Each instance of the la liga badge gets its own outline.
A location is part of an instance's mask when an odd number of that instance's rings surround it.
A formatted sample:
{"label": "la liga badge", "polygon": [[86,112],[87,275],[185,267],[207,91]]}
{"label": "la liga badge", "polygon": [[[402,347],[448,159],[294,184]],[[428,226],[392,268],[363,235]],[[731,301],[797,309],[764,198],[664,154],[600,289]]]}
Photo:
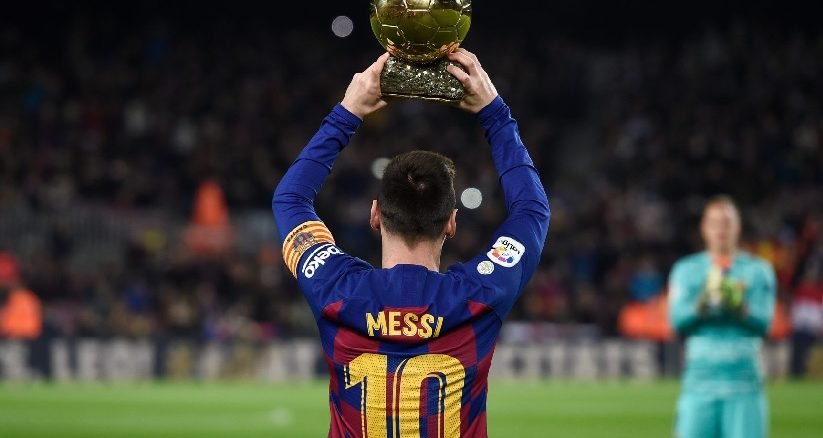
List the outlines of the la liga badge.
{"label": "la liga badge", "polygon": [[487,254],[488,258],[494,263],[509,268],[514,266],[518,263],[525,252],[525,247],[519,241],[507,236],[500,236],[490,251]]}

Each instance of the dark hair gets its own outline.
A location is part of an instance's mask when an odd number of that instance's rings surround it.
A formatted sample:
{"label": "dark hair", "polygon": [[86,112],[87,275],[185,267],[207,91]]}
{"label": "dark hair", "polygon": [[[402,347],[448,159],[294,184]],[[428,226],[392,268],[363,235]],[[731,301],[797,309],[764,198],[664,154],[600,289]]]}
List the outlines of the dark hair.
{"label": "dark hair", "polygon": [[385,169],[380,185],[378,197],[382,223],[388,232],[401,236],[409,245],[439,237],[449,219],[456,204],[454,185],[455,168],[452,160],[440,154],[427,151],[413,151],[394,157]]}

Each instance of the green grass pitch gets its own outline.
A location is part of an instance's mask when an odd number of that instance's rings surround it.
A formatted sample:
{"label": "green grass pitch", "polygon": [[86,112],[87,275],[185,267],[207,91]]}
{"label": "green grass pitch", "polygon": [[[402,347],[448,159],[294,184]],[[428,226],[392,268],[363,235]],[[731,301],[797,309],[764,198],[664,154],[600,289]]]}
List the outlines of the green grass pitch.
{"label": "green grass pitch", "polygon": [[[301,384],[268,385],[245,383],[200,384],[190,383],[98,384],[0,384],[0,437],[107,437],[257,437],[276,438],[325,436],[328,428],[327,395],[324,381]],[[673,410],[678,389],[676,382],[635,383],[509,382],[492,381],[488,404],[490,437],[534,437],[621,438],[672,437]],[[772,414],[772,438],[823,437],[823,385],[816,383],[777,383],[769,386]]]}

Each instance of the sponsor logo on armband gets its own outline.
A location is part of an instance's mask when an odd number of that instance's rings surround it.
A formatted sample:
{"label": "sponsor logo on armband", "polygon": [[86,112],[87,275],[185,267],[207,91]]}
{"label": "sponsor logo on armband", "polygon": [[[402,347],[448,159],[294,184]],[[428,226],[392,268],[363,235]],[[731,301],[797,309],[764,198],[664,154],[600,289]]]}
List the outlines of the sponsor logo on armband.
{"label": "sponsor logo on armband", "polygon": [[494,263],[509,268],[514,266],[518,263],[525,252],[525,247],[519,241],[507,236],[500,236],[490,251],[487,254],[488,258]]}
{"label": "sponsor logo on armband", "polygon": [[329,244],[327,245],[321,246],[316,249],[309,255],[304,264],[301,271],[305,278],[311,279],[320,268],[325,265],[327,259],[328,259],[334,255],[338,255],[342,254],[342,251],[334,245]]}

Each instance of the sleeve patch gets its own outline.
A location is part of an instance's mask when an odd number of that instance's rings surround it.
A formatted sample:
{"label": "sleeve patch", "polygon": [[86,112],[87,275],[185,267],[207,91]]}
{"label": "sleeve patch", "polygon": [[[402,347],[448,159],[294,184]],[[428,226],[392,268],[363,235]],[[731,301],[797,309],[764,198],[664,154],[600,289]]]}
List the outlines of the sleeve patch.
{"label": "sleeve patch", "polygon": [[309,248],[320,243],[335,243],[334,239],[330,232],[323,222],[317,221],[308,221],[294,228],[287,236],[284,241],[282,250],[284,261],[291,273],[296,277],[296,272],[298,263],[301,257]]}
{"label": "sleeve patch", "polygon": [[485,260],[478,263],[477,268],[478,273],[482,275],[489,275],[493,273],[494,271],[494,264],[487,260]]}
{"label": "sleeve patch", "polygon": [[487,256],[492,262],[507,268],[510,268],[516,265],[520,260],[525,252],[525,246],[513,238],[505,236],[501,236],[497,240],[492,249],[488,251]]}

